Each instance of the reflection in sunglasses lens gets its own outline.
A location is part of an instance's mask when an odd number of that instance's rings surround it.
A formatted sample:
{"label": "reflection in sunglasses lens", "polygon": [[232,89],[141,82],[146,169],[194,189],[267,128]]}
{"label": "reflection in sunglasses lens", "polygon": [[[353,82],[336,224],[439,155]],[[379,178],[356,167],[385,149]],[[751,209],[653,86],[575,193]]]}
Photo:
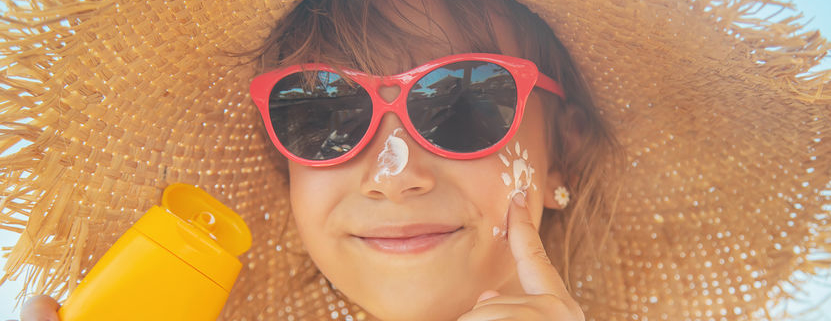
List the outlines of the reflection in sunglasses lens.
{"label": "reflection in sunglasses lens", "polygon": [[516,105],[516,82],[506,69],[493,63],[478,61],[466,61],[445,65],[427,74],[414,85],[408,94],[407,103],[408,114],[415,127],[423,137],[435,145],[445,150],[462,153],[476,152],[492,146],[505,136],[513,122]]}
{"label": "reflection in sunglasses lens", "polygon": [[361,139],[366,132],[370,122],[372,111],[372,103],[369,94],[357,84],[349,82],[336,73],[321,71],[309,71],[290,75],[280,80],[272,89],[269,99],[269,112],[274,131],[278,139],[291,153],[302,158],[312,160],[323,160],[335,158],[344,154],[353,148]]}

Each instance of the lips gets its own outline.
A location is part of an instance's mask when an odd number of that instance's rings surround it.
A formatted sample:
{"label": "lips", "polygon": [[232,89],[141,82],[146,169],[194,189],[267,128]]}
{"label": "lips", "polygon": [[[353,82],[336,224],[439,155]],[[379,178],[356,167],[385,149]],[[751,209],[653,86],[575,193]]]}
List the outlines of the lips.
{"label": "lips", "polygon": [[462,229],[462,226],[450,225],[426,224],[417,224],[413,225],[393,226],[385,226],[369,229],[353,235],[360,239],[369,247],[382,252],[397,254],[414,254],[427,251],[437,246],[445,241],[456,232]]}

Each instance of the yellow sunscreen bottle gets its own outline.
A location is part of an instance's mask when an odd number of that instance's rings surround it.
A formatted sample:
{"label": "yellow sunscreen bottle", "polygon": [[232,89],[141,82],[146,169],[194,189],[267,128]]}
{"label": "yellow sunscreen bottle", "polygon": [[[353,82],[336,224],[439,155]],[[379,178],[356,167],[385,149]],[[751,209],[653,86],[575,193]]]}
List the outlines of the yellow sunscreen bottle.
{"label": "yellow sunscreen bottle", "polygon": [[101,258],[72,293],[58,312],[60,319],[65,321],[84,320],[216,320],[221,311],[241,268],[241,263],[236,257],[248,250],[251,244],[251,237],[249,229],[237,214],[202,190],[187,184],[173,184],[164,189],[161,206],[154,206],[118,239],[115,243]]}

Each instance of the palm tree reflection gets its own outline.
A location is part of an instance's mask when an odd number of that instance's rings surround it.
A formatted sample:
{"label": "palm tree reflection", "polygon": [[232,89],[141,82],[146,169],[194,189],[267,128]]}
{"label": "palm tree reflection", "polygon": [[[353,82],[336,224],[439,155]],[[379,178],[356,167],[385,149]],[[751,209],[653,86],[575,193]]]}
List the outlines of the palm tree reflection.
{"label": "palm tree reflection", "polygon": [[[292,75],[281,80],[272,91],[269,102],[271,121],[278,139],[294,154],[309,159],[330,159],[341,155],[352,149],[360,140],[368,128],[372,109],[371,99],[366,90],[335,73],[319,71]],[[313,81],[307,80],[311,77]]]}
{"label": "palm tree reflection", "polygon": [[451,64],[435,70],[426,75],[415,84],[408,95],[408,111],[411,119],[422,136],[445,149],[461,152],[469,152],[486,148],[502,138],[509,128],[513,120],[516,104],[516,87],[513,78],[507,70],[493,63],[473,61]]}

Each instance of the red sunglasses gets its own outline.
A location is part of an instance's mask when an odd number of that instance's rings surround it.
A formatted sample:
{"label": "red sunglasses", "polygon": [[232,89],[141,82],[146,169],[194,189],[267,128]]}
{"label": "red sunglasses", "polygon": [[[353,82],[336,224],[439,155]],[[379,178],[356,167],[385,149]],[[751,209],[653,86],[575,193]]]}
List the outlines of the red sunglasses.
{"label": "red sunglasses", "polygon": [[[535,86],[566,99],[561,86],[554,80],[538,72],[536,65],[530,61],[514,57],[494,54],[471,53],[447,56],[427,63],[407,72],[391,76],[376,76],[349,69],[337,71],[326,64],[301,64],[279,69],[258,76],[251,82],[250,93],[260,111],[272,142],[290,160],[308,166],[328,166],[342,163],[352,158],[371,141],[384,114],[391,111],[396,114],[409,134],[419,145],[436,154],[450,159],[472,159],[486,156],[504,146],[516,132],[521,121],[527,99]],[[402,92],[391,102],[384,101],[378,94],[380,87],[398,86]]]}

